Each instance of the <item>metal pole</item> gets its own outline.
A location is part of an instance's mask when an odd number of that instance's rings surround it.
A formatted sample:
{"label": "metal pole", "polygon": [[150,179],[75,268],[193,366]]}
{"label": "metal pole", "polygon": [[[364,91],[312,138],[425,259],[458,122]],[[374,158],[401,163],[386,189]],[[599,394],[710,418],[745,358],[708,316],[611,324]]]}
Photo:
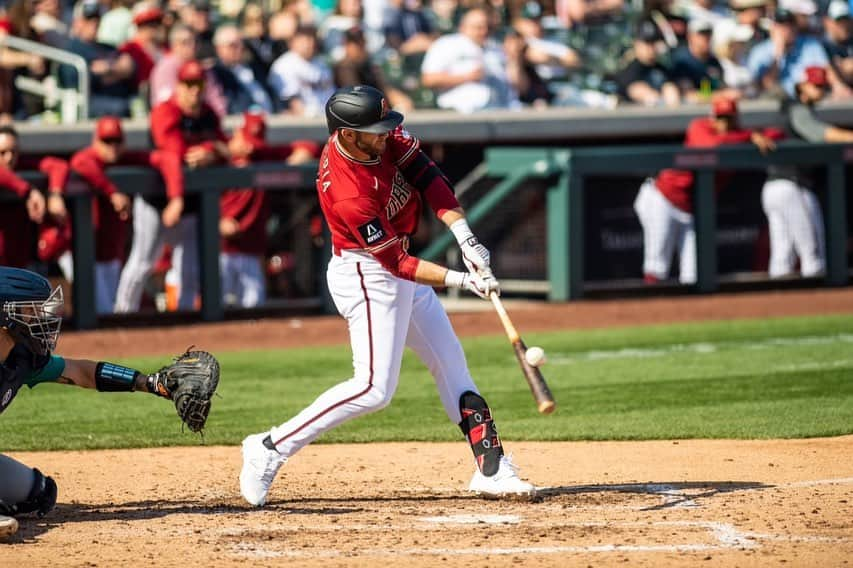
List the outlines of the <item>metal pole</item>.
{"label": "metal pole", "polygon": [[699,292],[708,293],[716,291],[717,287],[716,210],[714,183],[715,172],[711,170],[700,170],[696,172],[695,187],[694,213],[696,237],[697,275],[697,288]]}

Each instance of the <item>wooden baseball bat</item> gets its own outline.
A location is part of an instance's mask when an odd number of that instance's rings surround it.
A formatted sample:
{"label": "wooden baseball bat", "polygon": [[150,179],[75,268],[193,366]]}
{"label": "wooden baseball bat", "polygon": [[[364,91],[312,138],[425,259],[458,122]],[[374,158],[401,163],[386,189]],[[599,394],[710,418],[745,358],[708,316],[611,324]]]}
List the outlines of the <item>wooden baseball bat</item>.
{"label": "wooden baseball bat", "polygon": [[527,347],[512,322],[497,293],[491,292],[490,298],[502,323],[508,338],[513,347],[524,376],[530,388],[537,405],[538,411],[542,414],[551,414],[555,408],[555,401],[545,380],[539,369],[529,364],[526,359],[525,354]]}

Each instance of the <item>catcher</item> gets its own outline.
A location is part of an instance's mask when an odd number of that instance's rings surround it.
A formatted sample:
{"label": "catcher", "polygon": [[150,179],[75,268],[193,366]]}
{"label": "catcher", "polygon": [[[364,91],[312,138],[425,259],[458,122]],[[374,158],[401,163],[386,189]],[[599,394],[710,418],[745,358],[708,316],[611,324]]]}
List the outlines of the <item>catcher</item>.
{"label": "catcher", "polygon": [[[193,432],[203,431],[210,410],[211,398],[219,381],[219,364],[211,354],[203,351],[187,351],[171,364],[150,375],[112,363],[78,359],[66,359],[53,353],[60,331],[63,297],[61,288],[52,289],[47,280],[38,274],[18,268],[0,267],[0,414],[8,407],[22,386],[34,387],[42,383],[68,384],[108,392],[141,391],[172,400],[183,423]],[[15,517],[30,512],[42,517],[54,507],[57,497],[57,486],[53,479],[0,453],[0,538],[15,533],[18,527]]]}

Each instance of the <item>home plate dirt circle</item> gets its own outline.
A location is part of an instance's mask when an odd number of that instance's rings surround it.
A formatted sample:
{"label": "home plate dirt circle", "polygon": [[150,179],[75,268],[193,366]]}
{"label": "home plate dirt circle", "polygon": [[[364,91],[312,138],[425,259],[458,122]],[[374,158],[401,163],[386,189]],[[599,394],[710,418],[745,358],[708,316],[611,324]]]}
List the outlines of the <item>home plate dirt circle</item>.
{"label": "home plate dirt circle", "polygon": [[184,565],[217,566],[332,566],[367,567],[385,564],[412,566],[606,566],[626,562],[633,566],[732,566],[785,563],[789,566],[842,566],[853,557],[853,477],[849,468],[853,436],[824,439],[773,441],[692,440],[647,442],[507,443],[524,475],[541,488],[534,500],[483,500],[463,491],[473,470],[468,448],[462,444],[370,444],[309,446],[282,469],[271,492],[269,505],[261,510],[248,507],[239,496],[237,481],[241,458],[238,447],[209,447],[83,452],[17,453],[13,456],[55,473],[60,489],[59,507],[46,519],[23,519],[18,535],[0,548],[3,565],[47,566]]}

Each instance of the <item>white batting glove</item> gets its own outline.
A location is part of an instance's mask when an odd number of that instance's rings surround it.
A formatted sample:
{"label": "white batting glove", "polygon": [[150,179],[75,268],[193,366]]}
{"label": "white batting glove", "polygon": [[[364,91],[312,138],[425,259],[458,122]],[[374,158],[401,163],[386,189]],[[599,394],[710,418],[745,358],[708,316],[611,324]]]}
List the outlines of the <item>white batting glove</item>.
{"label": "white batting glove", "polygon": [[487,248],[481,244],[475,235],[474,235],[465,219],[459,219],[450,225],[450,230],[454,235],[461,250],[464,263],[469,272],[476,273],[483,276],[483,271],[490,268],[490,254]]}
{"label": "white batting glove", "polygon": [[475,273],[470,273],[452,270],[448,270],[445,279],[445,286],[452,287],[470,291],[483,299],[489,299],[490,292],[495,292],[499,294],[499,284],[496,278],[492,275],[490,270],[488,270],[488,276],[485,278]]}

